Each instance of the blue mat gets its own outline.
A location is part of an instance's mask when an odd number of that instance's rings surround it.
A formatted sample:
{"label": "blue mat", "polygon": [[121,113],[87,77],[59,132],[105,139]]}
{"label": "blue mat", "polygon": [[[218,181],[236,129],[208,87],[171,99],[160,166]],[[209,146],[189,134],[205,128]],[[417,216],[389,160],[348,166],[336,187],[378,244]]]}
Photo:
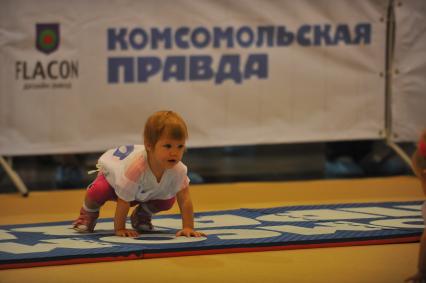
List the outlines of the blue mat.
{"label": "blue mat", "polygon": [[405,202],[369,203],[281,207],[262,209],[244,209],[196,213],[196,228],[209,236],[198,238],[174,237],[175,232],[181,227],[180,215],[158,215],[152,220],[156,231],[141,235],[137,238],[127,238],[114,236],[112,219],[100,219],[94,234],[80,234],[71,229],[71,221],[46,223],[0,226],[0,269],[107,261],[149,258],[239,252],[278,250],[340,246],[400,243],[418,241],[424,226],[421,214],[421,201]]}

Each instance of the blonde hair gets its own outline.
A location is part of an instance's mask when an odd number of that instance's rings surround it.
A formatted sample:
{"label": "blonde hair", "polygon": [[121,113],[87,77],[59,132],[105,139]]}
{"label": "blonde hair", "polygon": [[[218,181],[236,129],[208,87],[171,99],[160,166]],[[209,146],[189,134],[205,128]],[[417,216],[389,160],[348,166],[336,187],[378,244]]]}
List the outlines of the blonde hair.
{"label": "blonde hair", "polygon": [[144,143],[153,146],[156,144],[163,134],[166,134],[168,138],[177,140],[188,139],[188,132],[186,124],[180,115],[172,111],[158,111],[151,115],[147,120],[145,124],[144,133]]}

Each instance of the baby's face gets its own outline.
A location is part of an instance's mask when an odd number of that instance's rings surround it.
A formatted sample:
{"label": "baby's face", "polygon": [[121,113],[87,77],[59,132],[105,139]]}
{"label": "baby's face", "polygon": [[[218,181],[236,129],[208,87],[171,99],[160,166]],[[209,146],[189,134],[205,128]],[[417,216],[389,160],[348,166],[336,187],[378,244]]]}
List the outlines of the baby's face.
{"label": "baby's face", "polygon": [[164,135],[158,140],[153,149],[153,156],[156,160],[157,164],[163,167],[163,169],[170,169],[174,166],[180,161],[181,161],[185,150],[185,139],[181,140],[173,139]]}

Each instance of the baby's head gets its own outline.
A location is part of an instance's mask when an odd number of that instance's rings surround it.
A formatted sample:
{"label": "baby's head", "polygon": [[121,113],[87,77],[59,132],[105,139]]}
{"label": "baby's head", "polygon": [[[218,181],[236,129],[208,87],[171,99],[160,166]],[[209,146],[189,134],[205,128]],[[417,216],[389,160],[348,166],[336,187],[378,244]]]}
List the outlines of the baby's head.
{"label": "baby's head", "polygon": [[418,143],[417,148],[412,158],[412,161],[414,169],[416,174],[422,181],[422,182],[426,182],[426,129],[424,129],[422,134],[420,138]]}
{"label": "baby's head", "polygon": [[144,134],[144,145],[154,146],[163,135],[168,138],[175,140],[186,140],[188,137],[188,133],[186,124],[182,118],[176,113],[172,111],[158,111],[150,116],[147,120],[145,125]]}

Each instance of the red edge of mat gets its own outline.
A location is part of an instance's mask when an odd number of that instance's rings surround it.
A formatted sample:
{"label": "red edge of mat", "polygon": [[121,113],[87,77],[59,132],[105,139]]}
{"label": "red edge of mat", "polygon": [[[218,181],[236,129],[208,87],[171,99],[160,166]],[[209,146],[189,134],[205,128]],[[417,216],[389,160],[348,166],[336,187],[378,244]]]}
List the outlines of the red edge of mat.
{"label": "red edge of mat", "polygon": [[76,264],[89,263],[106,262],[126,260],[160,258],[170,257],[203,255],[222,254],[231,253],[254,252],[271,251],[288,250],[301,249],[320,248],[337,247],[354,246],[369,245],[392,244],[416,242],[420,241],[420,236],[413,236],[409,237],[388,239],[342,242],[329,243],[307,244],[289,245],[283,246],[249,247],[242,247],[218,249],[184,251],[170,252],[148,253],[138,255],[130,253],[128,256],[117,256],[93,258],[82,258],[58,260],[53,260],[42,262],[19,263],[5,264],[0,264],[0,270],[8,269],[23,268],[50,266]]}

